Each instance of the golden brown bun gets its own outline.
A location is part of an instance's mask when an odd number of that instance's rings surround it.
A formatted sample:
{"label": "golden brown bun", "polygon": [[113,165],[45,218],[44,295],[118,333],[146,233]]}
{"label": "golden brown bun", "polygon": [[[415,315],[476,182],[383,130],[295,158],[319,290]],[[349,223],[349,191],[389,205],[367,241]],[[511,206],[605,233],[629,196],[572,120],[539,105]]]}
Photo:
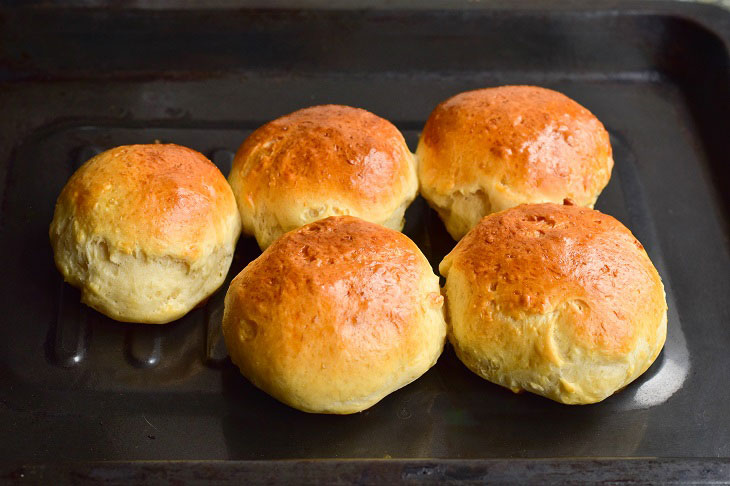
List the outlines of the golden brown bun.
{"label": "golden brown bun", "polygon": [[83,302],[116,320],[146,323],[165,323],[181,317],[216,290],[223,282],[229,268],[240,229],[240,220],[232,191],[220,171],[203,155],[193,150],[173,144],[119,146],[91,158],[74,173],[59,196],[50,230],[50,237],[57,267],[69,283],[80,288]]}
{"label": "golden brown bun", "polygon": [[284,233],[314,221],[334,215],[351,215],[398,230],[402,229],[404,211],[416,196],[418,185],[414,155],[409,150],[400,132],[388,121],[362,109],[336,105],[325,105],[302,109],[263,125],[246,139],[236,154],[229,179],[238,203],[245,233],[254,235],[262,250]]}
{"label": "golden brown bun", "polygon": [[553,202],[560,203],[567,199],[580,206],[593,207],[598,196],[609,181],[613,164],[609,135],[599,120],[585,108],[562,94],[548,89],[531,86],[504,86],[461,93],[439,104],[427,121],[416,152],[419,163],[419,176],[422,195],[439,214],[453,238],[458,240],[472,228],[483,216],[525,203]]}
{"label": "golden brown bun", "polygon": [[390,393],[417,379],[435,363],[443,348],[446,330],[438,279],[426,259],[414,243],[401,233],[349,216],[326,218],[288,233],[275,242],[233,280],[226,295],[223,323],[225,341],[232,360],[253,384],[288,405],[307,412],[344,414],[357,412],[370,407]]}
{"label": "golden brown bun", "polygon": [[665,343],[667,307],[662,281],[644,249],[627,228],[613,218],[592,209],[548,204],[524,205],[485,217],[441,262],[440,271],[446,278],[447,313],[450,324],[450,340],[463,363],[483,378],[516,391],[525,390],[568,404],[586,404],[600,401],[631,382],[649,368]]}

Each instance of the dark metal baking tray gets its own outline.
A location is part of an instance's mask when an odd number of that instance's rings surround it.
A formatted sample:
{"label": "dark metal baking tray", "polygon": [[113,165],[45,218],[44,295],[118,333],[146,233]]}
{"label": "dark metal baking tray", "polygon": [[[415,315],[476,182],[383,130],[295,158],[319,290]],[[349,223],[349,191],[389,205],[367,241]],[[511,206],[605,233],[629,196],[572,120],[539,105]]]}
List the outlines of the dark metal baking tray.
{"label": "dark metal baking tray", "polygon": [[[730,162],[727,151],[730,105],[730,14],[718,8],[698,4],[589,2],[482,3],[445,2],[412,3],[289,5],[266,9],[221,2],[203,9],[186,2],[152,2],[145,7],[121,8],[114,2],[35,3],[0,7],[0,256],[0,436],[1,480],[119,482],[157,480],[360,482],[480,480],[562,482],[637,480],[680,481],[725,481],[730,473],[730,353]],[[664,279],[669,305],[669,335],[663,354],[644,376],[608,400],[593,406],[563,406],[537,396],[512,394],[471,374],[448,348],[432,371],[364,413],[347,416],[308,415],[286,407],[251,386],[227,359],[219,330],[223,288],[206,305],[173,324],[160,327],[116,323],[80,304],[78,292],[62,282],[53,264],[47,232],[57,194],[78,164],[102,149],[125,143],[176,142],[204,152],[227,174],[233,152],[252,129],[277,116],[311,104],[340,103],[364,107],[395,122],[413,149],[429,111],[441,100],[465,89],[513,83],[539,84],[562,91],[592,110],[610,131],[617,165],[597,208],[619,218],[644,244]],[[406,230],[435,265],[453,245],[436,216],[419,197],[408,212]],[[239,242],[229,279],[260,253],[251,238]]]}

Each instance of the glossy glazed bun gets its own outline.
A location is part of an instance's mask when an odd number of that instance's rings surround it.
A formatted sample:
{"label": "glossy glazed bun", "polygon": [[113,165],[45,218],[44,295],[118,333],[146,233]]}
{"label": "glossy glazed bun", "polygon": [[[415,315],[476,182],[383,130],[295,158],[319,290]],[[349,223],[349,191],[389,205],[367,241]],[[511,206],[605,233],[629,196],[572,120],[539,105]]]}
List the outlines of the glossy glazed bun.
{"label": "glossy glazed bun", "polygon": [[661,279],[644,249],[627,228],[613,218],[592,209],[548,204],[524,205],[485,217],[441,262],[440,271],[446,278],[447,313],[450,325],[450,340],[463,364],[483,378],[516,391],[525,390],[568,404],[584,404],[598,402],[630,383],[648,369],[664,346],[667,328],[667,307]]}
{"label": "glossy glazed bun", "polygon": [[429,263],[413,242],[401,233],[349,216],[326,218],[286,234],[275,242],[233,280],[226,296],[223,323],[225,341],[232,360],[253,384],[288,405],[307,412],[345,414],[361,411],[373,405],[390,393],[414,381],[434,365],[442,351],[446,333],[439,282]]}
{"label": "glossy glazed bun", "polygon": [[398,129],[386,120],[362,109],[337,105],[325,105],[305,108],[265,124],[246,139],[235,156],[229,180],[237,199],[245,233],[254,235],[263,250],[284,233],[314,221],[335,215],[352,215],[399,231],[403,227],[405,210],[415,197],[418,189],[415,160]]}
{"label": "glossy glazed bun", "polygon": [[483,216],[525,203],[562,202],[567,199],[580,206],[593,207],[599,194],[609,181],[613,165],[609,135],[599,120],[586,109],[564,95],[548,89],[531,86],[504,86],[464,92],[441,103],[430,115],[421,137],[416,154],[419,160],[419,176],[422,195],[439,214],[453,238],[458,240],[472,228]]}
{"label": "glossy glazed bun", "polygon": [[80,289],[83,302],[112,318],[121,321],[162,324],[180,318],[216,290],[223,282],[230,265],[241,225],[233,194],[225,178],[213,164],[199,152],[174,144],[120,146],[101,153],[83,164],[72,176],[59,196],[50,230],[50,237],[57,266],[66,281]]}

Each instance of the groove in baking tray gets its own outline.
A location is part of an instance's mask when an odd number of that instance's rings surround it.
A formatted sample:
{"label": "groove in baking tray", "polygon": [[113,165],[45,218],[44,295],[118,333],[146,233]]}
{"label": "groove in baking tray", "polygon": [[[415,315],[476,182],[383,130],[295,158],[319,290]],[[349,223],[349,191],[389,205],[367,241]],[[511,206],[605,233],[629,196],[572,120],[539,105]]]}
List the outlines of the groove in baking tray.
{"label": "groove in baking tray", "polygon": [[62,367],[69,367],[76,366],[84,360],[88,351],[91,328],[89,321],[89,316],[92,311],[87,307],[79,304],[80,293],[63,284],[59,288],[59,292],[57,316],[49,329],[49,354],[53,363]]}
{"label": "groove in baking tray", "polygon": [[163,337],[159,326],[150,326],[149,330],[139,327],[135,327],[128,330],[125,335],[124,344],[125,356],[128,362],[133,366],[139,368],[152,368],[159,364],[162,357],[162,345]]}

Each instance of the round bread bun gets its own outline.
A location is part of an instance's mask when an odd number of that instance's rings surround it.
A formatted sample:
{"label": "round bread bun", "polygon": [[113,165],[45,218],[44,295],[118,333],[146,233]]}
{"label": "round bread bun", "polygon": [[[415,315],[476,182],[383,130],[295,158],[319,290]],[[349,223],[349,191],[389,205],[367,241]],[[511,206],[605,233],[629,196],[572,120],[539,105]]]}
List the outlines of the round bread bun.
{"label": "round bread bun", "polygon": [[610,179],[613,163],[609,135],[599,120],[586,109],[561,93],[535,86],[504,86],[461,93],[439,104],[429,117],[420,139],[416,154],[419,162],[419,177],[422,195],[438,213],[452,237],[458,240],[477,224],[483,216],[525,203],[555,202],[560,203],[567,199],[574,204],[592,208],[598,196]]}
{"label": "round bread bun", "polygon": [[82,301],[102,313],[119,321],[160,324],[178,319],[214,292],[223,282],[229,268],[240,229],[240,220],[232,191],[218,168],[199,152],[174,144],[120,146],[106,151],[90,159],[74,173],[59,196],[50,228],[50,236],[56,264],[66,281],[80,289]]}
{"label": "round bread bun", "polygon": [[414,381],[435,364],[443,349],[446,331],[439,281],[425,257],[411,240],[399,232],[349,216],[338,216],[321,220],[285,234],[245,268],[232,282],[226,295],[222,327],[227,347],[232,360],[253,384],[282,402],[305,412],[341,414],[355,413],[370,407],[392,392]]}
{"label": "round bread bun", "polygon": [[459,242],[440,264],[440,273],[446,277],[446,298],[451,342],[462,362],[480,377],[518,392],[526,390],[566,404],[585,404],[598,402],[630,383],[648,369],[664,346],[667,328],[667,305],[661,279],[644,249],[628,229],[612,217],[588,208],[547,203],[536,205],[525,205],[487,216]]}
{"label": "round bread bun", "polygon": [[403,227],[405,210],[417,195],[418,186],[415,159],[397,128],[388,121],[362,109],[337,105],[323,105],[303,109],[270,122],[257,129],[245,140],[235,156],[229,180],[237,200],[245,233],[255,236],[262,250],[284,233],[314,221],[334,215],[352,215],[400,231]]}

